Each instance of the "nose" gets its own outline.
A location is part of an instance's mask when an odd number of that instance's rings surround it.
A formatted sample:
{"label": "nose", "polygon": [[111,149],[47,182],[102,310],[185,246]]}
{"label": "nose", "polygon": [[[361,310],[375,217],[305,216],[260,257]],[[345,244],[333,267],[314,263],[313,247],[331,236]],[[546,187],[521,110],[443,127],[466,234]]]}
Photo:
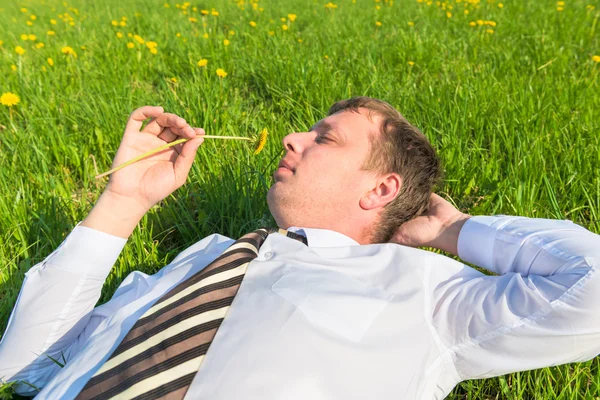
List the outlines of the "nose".
{"label": "nose", "polygon": [[306,133],[302,133],[294,132],[296,133],[291,133],[285,136],[282,141],[284,148],[288,152],[302,153],[305,149],[308,144],[308,138]]}

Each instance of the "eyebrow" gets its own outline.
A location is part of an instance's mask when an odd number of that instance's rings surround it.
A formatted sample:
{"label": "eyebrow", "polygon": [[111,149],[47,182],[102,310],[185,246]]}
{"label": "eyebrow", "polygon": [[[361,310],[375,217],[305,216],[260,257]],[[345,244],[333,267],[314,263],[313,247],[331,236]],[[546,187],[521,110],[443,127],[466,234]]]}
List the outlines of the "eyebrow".
{"label": "eyebrow", "polygon": [[332,133],[339,137],[340,138],[345,141],[345,136],[341,131],[337,130],[335,126],[323,120],[321,120],[313,125],[310,130],[310,131],[317,130],[323,130],[328,133]]}

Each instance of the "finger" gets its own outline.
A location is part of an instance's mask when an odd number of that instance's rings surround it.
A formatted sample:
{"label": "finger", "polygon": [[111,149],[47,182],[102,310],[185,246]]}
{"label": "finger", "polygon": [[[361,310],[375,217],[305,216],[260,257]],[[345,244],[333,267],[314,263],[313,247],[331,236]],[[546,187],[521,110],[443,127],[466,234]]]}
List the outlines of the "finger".
{"label": "finger", "polygon": [[192,139],[196,137],[196,133],[192,127],[188,125],[181,129],[179,128],[164,128],[162,132],[157,137],[167,142],[170,142],[180,138],[185,138]]}
{"label": "finger", "polygon": [[186,131],[188,135],[193,134],[193,131],[189,125],[184,118],[180,117],[175,114],[169,113],[164,113],[149,123],[141,132],[153,134],[157,136],[161,134],[166,128],[170,128],[173,132],[177,134],[181,132],[184,137]]}
{"label": "finger", "polygon": [[143,125],[143,121],[149,118],[154,117],[158,117],[165,112],[164,111],[163,107],[157,106],[145,106],[137,109],[132,112],[129,117],[127,123],[126,127],[126,131],[134,130],[139,131]]}
{"label": "finger", "polygon": [[165,128],[158,136],[158,137],[168,143],[174,141],[178,136],[169,128]]}
{"label": "finger", "polygon": [[196,154],[199,147],[203,142],[204,138],[199,137],[191,140],[185,143],[182,148],[181,152],[175,161],[174,167],[174,171],[176,183],[178,187],[183,185],[186,180],[194,160]]}

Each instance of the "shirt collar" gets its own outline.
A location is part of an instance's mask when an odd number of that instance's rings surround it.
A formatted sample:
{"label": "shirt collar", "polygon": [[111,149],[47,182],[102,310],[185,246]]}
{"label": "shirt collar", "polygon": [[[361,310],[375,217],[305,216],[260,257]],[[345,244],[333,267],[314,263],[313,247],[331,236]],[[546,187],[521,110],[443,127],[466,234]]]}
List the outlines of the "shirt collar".
{"label": "shirt collar", "polygon": [[287,230],[298,234],[306,236],[309,247],[342,247],[359,245],[359,243],[347,236],[341,233],[332,230],[312,228],[290,227]]}

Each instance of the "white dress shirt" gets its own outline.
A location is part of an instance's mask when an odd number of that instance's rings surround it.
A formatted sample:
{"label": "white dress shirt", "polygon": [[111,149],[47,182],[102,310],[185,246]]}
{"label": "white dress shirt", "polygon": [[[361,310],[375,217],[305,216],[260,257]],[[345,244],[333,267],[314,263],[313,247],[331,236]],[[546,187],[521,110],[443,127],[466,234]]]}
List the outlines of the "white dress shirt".
{"label": "white dress shirt", "polygon": [[[458,248],[460,258],[498,274],[491,277],[443,255],[394,244],[360,245],[344,235],[328,230],[302,229],[310,246],[276,233],[269,236],[250,265],[238,293],[186,395],[186,399],[312,399],[442,399],[458,382],[594,358],[600,351],[600,237],[569,221],[493,216],[470,218],[460,232]],[[155,275],[133,272],[124,280],[110,301],[95,308],[102,285],[127,240],[78,225],[55,252],[28,271],[0,347],[0,376],[4,381],[23,380],[40,389],[38,399],[73,399],[142,314],[168,290],[206,266],[234,241],[217,233],[198,241]],[[35,394],[31,386],[19,385],[22,394]],[[62,369],[47,356],[67,363]]]}

